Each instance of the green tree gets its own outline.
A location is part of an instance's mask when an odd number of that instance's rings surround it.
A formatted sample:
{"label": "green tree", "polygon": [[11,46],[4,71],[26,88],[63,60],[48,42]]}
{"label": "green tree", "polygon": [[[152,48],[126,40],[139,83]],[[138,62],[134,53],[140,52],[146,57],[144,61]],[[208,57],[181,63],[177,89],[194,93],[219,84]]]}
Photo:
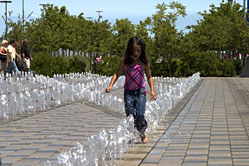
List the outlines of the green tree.
{"label": "green tree", "polygon": [[111,47],[113,39],[111,23],[107,21],[109,20],[100,21],[101,16],[98,20],[93,20],[95,21],[89,20],[87,23],[88,30],[87,31],[86,37],[88,41],[86,43],[86,47],[85,51],[91,56],[88,58],[90,65],[90,69],[92,72],[92,62],[94,65],[94,70],[96,71],[95,55],[99,55],[97,56],[109,54],[111,51]]}
{"label": "green tree", "polygon": [[[151,31],[154,36],[154,42],[153,55],[157,57],[158,57],[162,56],[164,60],[163,61],[164,67],[169,71],[168,73],[170,77],[172,74],[171,70],[172,68],[172,56],[176,51],[178,47],[177,46],[178,36],[176,26],[176,22],[178,17],[181,16],[186,16],[185,7],[180,4],[180,3],[172,1],[169,5],[168,5],[164,3],[160,4],[157,4],[156,8],[158,11],[152,17]],[[166,11],[169,9],[168,13]]]}
{"label": "green tree", "polygon": [[116,71],[120,63],[121,59],[121,57],[115,56],[107,56],[101,61],[103,62],[96,65],[98,65],[96,73],[97,72],[98,74],[110,76],[114,74]]}
{"label": "green tree", "polygon": [[86,65],[82,58],[75,56],[69,59],[69,68],[67,72],[70,73],[77,72],[82,73],[80,72],[85,72]]}
{"label": "green tree", "polygon": [[192,31],[186,37],[190,40],[194,41],[194,46],[196,50],[205,51],[217,51],[219,57],[221,52],[222,51],[226,51],[234,53],[238,50],[241,52],[248,49],[248,42],[249,28],[245,19],[243,19],[243,13],[241,5],[237,3],[231,6],[231,4],[222,2],[218,7],[211,5],[209,12],[205,11],[199,13],[203,18],[199,21],[197,25],[191,27]]}
{"label": "green tree", "polygon": [[[9,18],[8,21],[8,23],[7,23],[10,30],[7,35],[7,38],[11,40],[13,40],[13,39],[18,41],[19,43],[22,40],[24,35],[23,30],[24,26],[23,28],[22,20],[19,14],[17,22],[15,22]],[[9,13],[11,17],[12,12],[9,12]]]}
{"label": "green tree", "polygon": [[40,74],[48,76],[53,76],[53,60],[49,54],[39,53],[31,64],[31,66],[32,70],[36,71],[37,74]]}
{"label": "green tree", "polygon": [[192,52],[192,53],[184,55],[181,60],[180,69],[181,75],[188,76],[189,76],[199,71],[202,77],[203,76],[218,76],[220,72],[219,72],[218,68],[219,64],[217,57],[216,59],[216,54],[213,52],[208,53],[206,52]]}
{"label": "green tree", "polygon": [[152,38],[149,33],[150,33],[149,28],[150,28],[151,20],[148,16],[144,21],[140,21],[138,25],[134,28],[136,28],[135,30],[136,36],[138,36],[142,38],[145,42],[147,47],[147,52],[150,56],[152,53],[152,42],[153,44]]}
{"label": "green tree", "polygon": [[115,42],[114,40],[112,47],[112,52],[110,52],[114,55],[118,55],[116,56],[122,57],[124,56],[126,47],[129,39],[134,36],[135,32],[135,27],[127,18],[125,19],[117,19],[115,24],[113,25],[114,37]]}

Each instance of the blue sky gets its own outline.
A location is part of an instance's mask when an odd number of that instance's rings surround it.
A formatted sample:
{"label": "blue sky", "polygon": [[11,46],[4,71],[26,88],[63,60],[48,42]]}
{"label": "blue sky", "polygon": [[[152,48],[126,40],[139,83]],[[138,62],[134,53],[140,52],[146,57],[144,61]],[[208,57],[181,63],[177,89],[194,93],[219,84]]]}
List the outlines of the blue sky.
{"label": "blue sky", "polygon": [[[164,0],[166,1],[160,0],[92,0],[88,1],[84,0],[24,0],[25,18],[33,11],[32,17],[39,17],[41,13],[41,6],[38,4],[44,4],[48,3],[53,4],[60,7],[65,6],[71,15],[77,15],[83,11],[85,17],[93,17],[93,19],[97,19],[98,15],[96,12],[97,10],[104,11],[100,14],[103,16],[103,19],[107,19],[111,22],[114,23],[116,19],[127,18],[134,24],[136,24],[140,21],[145,19],[146,17],[151,16],[156,12],[155,6],[159,3],[165,2],[167,4],[173,0]],[[179,30],[184,29],[185,26],[189,25],[196,24],[196,20],[202,18],[196,13],[200,11],[209,10],[211,4],[215,4],[217,7],[223,0],[179,0],[177,1],[186,7],[187,16],[184,18],[180,18],[177,22],[177,27]],[[12,4],[8,4],[8,10],[13,12],[12,16],[16,18],[19,14],[22,15],[22,0],[12,0]],[[0,21],[0,34],[4,33],[5,27],[5,23],[1,16]],[[5,7],[4,3],[0,3],[0,16],[4,15]],[[237,0],[237,2],[243,5],[243,0]]]}

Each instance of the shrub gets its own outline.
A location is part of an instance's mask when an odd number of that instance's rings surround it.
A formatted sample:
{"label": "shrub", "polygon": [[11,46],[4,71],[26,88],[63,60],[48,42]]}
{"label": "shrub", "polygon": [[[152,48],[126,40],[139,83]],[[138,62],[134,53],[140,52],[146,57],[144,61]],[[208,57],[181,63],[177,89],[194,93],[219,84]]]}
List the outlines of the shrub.
{"label": "shrub", "polygon": [[221,72],[221,76],[227,77],[231,76],[235,76],[236,74],[235,66],[233,62],[234,61],[226,60],[220,60],[219,67],[219,71]]}
{"label": "shrub", "polygon": [[234,59],[233,62],[235,67],[236,73],[236,75],[240,75],[240,74],[242,70],[241,60],[237,59]]}
{"label": "shrub", "polygon": [[119,65],[122,58],[121,58],[117,56],[106,56],[102,59],[101,59],[100,63],[96,64],[96,73],[97,73],[101,75],[105,75],[109,76],[113,75],[116,71]]}
{"label": "shrub", "polygon": [[34,60],[31,63],[31,69],[35,71],[38,75],[39,74],[47,76],[53,76],[53,60],[49,54],[38,53],[38,54],[33,56]]}
{"label": "shrub", "polygon": [[31,66],[32,70],[36,71],[37,74],[39,74],[52,77],[55,74],[63,74],[75,72],[85,72],[85,69],[86,65],[82,58],[76,57],[77,56],[71,57],[63,57],[61,56],[51,57],[49,54],[39,53],[38,54],[34,56],[34,61],[32,61]]}
{"label": "shrub", "polygon": [[70,67],[68,72],[70,73],[75,72],[84,72],[86,67],[86,63],[85,63],[84,59],[80,58],[76,56],[73,56],[75,57],[69,59],[69,65]]}
{"label": "shrub", "polygon": [[204,52],[193,52],[191,53],[183,56],[181,60],[180,67],[180,74],[183,76],[189,76],[199,71],[202,77],[203,76],[226,76],[224,77],[230,76],[234,76],[236,73],[236,71],[234,63],[232,60],[219,60],[214,52],[208,52],[210,53]]}
{"label": "shrub", "polygon": [[70,70],[71,66],[69,66],[69,62],[67,57],[57,56],[53,58],[52,57],[53,66],[52,70],[53,74],[63,74],[70,73]]}
{"label": "shrub", "polygon": [[149,60],[150,64],[151,72],[152,76],[168,76],[168,67],[167,63],[164,63],[163,61],[160,63],[156,63],[157,58],[155,57],[150,57],[150,62]]}

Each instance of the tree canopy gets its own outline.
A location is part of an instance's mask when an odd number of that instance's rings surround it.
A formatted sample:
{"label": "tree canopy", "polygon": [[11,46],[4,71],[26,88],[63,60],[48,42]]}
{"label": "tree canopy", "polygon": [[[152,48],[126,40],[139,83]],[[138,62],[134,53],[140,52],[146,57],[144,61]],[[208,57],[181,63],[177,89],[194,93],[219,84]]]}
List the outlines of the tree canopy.
{"label": "tree canopy", "polygon": [[[42,52],[47,53],[61,49],[66,50],[78,51],[92,55],[104,55],[123,57],[129,38],[135,35],[142,37],[145,41],[147,46],[147,51],[152,64],[166,71],[167,75],[172,75],[172,70],[177,63],[175,57],[184,59],[184,56],[192,57],[194,52],[199,52],[199,55],[203,55],[203,52],[209,53],[212,52],[216,54],[218,58],[222,58],[224,52],[229,55],[229,58],[236,57],[237,52],[245,54],[249,52],[249,29],[248,22],[244,18],[243,7],[238,3],[233,4],[222,2],[219,6],[211,5],[209,11],[202,11],[198,13],[202,16],[197,25],[190,25],[185,28],[190,31],[186,32],[177,30],[176,25],[178,18],[186,16],[186,7],[177,2],[156,4],[156,13],[139,22],[136,26],[128,18],[118,19],[112,25],[108,20],[104,20],[101,16],[96,20],[87,19],[83,13],[76,15],[71,15],[64,5],[60,8],[50,4],[43,5],[40,17],[23,23],[20,17],[18,21],[14,22],[10,19],[8,20],[9,32],[5,38],[10,39],[14,39],[20,41],[25,38],[30,41],[30,48],[32,53]],[[154,62],[159,58],[164,59],[160,65]],[[89,61],[92,65],[92,57],[89,57]]]}

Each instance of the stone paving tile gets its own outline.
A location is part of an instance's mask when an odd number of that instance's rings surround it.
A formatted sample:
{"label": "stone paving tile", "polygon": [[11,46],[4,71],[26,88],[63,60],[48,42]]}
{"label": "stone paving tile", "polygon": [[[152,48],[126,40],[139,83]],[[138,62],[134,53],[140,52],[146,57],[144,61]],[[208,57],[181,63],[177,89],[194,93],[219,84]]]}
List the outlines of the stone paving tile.
{"label": "stone paving tile", "polygon": [[[129,166],[127,165],[131,166],[135,166],[139,165],[139,161],[140,162],[136,157],[135,159],[133,158],[134,159],[129,161],[125,160],[121,160],[117,162],[119,163],[115,165],[123,166]],[[114,165],[116,164],[112,164]],[[151,166],[150,164],[149,166]]]}
{"label": "stone paving tile", "polygon": [[157,163],[153,164],[149,163],[143,163],[139,165],[142,166],[157,166],[158,164]]}
{"label": "stone paving tile", "polygon": [[179,165],[179,166],[182,165],[183,161],[183,157],[162,157],[158,164],[159,166],[172,165],[176,166]]}
{"label": "stone paving tile", "polygon": [[178,157],[185,156],[186,152],[185,150],[179,150],[181,151],[176,150],[174,151],[170,150],[172,151],[168,150],[170,151],[167,150],[163,155],[165,157]]}
{"label": "stone paving tile", "polygon": [[10,166],[34,166],[39,164],[40,162],[40,160],[21,160],[16,162],[12,165]]}
{"label": "stone paving tile", "polygon": [[161,157],[160,155],[154,155],[148,154],[150,155],[147,155],[145,160],[143,160],[143,164],[144,163],[156,164],[160,161]]}
{"label": "stone paving tile", "polygon": [[208,160],[208,164],[231,164],[232,162],[232,161],[231,157],[227,157],[217,156],[215,157],[209,157]]}
{"label": "stone paving tile", "polygon": [[8,155],[10,156],[6,156],[2,158],[2,163],[5,163],[12,164],[28,156],[29,155]]}
{"label": "stone paving tile", "polygon": [[36,149],[21,149],[23,150],[19,150],[15,151],[15,155],[27,155],[28,156],[32,154],[38,150]]}
{"label": "stone paving tile", "polygon": [[208,164],[204,163],[192,162],[193,163],[189,162],[185,162],[181,165],[184,166],[205,166]]}
{"label": "stone paving tile", "polygon": [[210,150],[208,155],[210,156],[208,157],[214,157],[218,156],[223,157],[230,157],[231,159],[231,151],[229,150]]}

